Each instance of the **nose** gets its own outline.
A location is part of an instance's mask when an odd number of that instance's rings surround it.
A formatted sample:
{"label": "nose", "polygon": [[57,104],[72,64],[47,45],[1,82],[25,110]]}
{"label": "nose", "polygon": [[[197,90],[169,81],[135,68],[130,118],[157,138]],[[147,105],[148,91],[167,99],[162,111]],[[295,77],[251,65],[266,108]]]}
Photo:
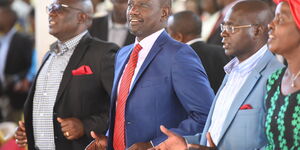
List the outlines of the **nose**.
{"label": "nose", "polygon": [[54,17],[58,15],[58,12],[54,10],[48,12],[48,17]]}
{"label": "nose", "polygon": [[128,5],[128,14],[131,15],[135,15],[139,14],[138,8],[134,5],[133,4],[130,8]]}
{"label": "nose", "polygon": [[274,18],[268,25],[268,29],[271,30],[275,29],[274,28]]}
{"label": "nose", "polygon": [[221,37],[225,37],[228,36],[228,32],[226,30],[222,30],[224,31],[221,31],[220,35]]}

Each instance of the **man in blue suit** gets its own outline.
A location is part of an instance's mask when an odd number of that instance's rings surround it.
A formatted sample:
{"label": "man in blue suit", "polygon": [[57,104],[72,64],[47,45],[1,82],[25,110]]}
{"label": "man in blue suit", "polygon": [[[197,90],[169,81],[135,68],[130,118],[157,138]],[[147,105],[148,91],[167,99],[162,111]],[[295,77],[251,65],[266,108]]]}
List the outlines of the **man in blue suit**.
{"label": "man in blue suit", "polygon": [[[165,28],[167,19],[171,12],[171,0],[128,0],[127,18],[129,23],[130,31],[136,36],[136,40],[134,44],[121,48],[116,56],[115,69],[115,77],[113,85],[109,127],[107,149],[122,150],[127,149],[132,150],[143,149],[147,149],[159,144],[167,138],[167,137],[160,132],[159,126],[163,124],[179,135],[192,135],[202,131],[214,96],[213,91],[210,86],[207,76],[199,58],[189,45],[180,43],[174,40],[166,33]],[[103,143],[105,138],[101,138]]]}
{"label": "man in blue suit", "polygon": [[271,11],[267,4],[261,1],[254,0],[250,1],[242,1],[233,6],[227,13],[221,26],[222,31],[221,33],[223,45],[226,55],[237,56],[227,64],[224,68],[226,75],[213,103],[204,129],[202,133],[195,136],[186,137],[187,142],[192,145],[187,145],[186,141],[181,137],[161,126],[162,131],[169,136],[167,141],[153,149],[158,149],[163,150],[167,149],[172,150],[180,150],[187,149],[187,147],[202,150],[218,149],[223,150],[250,150],[259,149],[265,146],[266,140],[264,129],[264,119],[265,115],[264,96],[266,92],[266,81],[271,73],[284,66],[277,61],[273,55],[268,49],[266,45],[268,37],[268,31],[267,24],[272,20],[273,16]]}

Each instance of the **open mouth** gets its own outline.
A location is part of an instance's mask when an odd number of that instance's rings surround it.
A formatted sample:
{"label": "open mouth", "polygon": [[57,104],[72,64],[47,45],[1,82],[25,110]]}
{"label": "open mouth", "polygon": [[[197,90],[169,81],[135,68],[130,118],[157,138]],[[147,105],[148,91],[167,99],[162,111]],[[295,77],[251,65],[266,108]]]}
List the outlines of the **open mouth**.
{"label": "open mouth", "polygon": [[230,43],[226,42],[227,41],[223,39],[222,42],[223,46],[221,46],[225,49],[228,49],[229,48],[229,44]]}
{"label": "open mouth", "polygon": [[130,19],[130,22],[128,22],[132,25],[136,25],[140,24],[143,20],[139,19]]}

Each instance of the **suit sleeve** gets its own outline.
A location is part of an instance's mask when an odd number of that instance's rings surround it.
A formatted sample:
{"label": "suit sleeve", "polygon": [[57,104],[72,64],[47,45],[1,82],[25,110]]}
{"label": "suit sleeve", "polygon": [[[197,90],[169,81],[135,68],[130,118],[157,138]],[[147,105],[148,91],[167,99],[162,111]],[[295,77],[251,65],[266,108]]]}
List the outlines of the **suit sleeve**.
{"label": "suit sleeve", "polygon": [[[211,88],[207,76],[203,67],[200,60],[192,49],[187,46],[183,46],[177,53],[173,60],[172,67],[172,81],[175,92],[181,104],[182,104],[188,115],[186,119],[181,122],[177,128],[173,128],[170,130],[182,136],[187,135],[193,135],[197,133],[201,133],[204,127],[214,96],[213,90]],[[166,136],[162,136],[157,138],[152,141],[154,145],[157,145],[166,139]]]}

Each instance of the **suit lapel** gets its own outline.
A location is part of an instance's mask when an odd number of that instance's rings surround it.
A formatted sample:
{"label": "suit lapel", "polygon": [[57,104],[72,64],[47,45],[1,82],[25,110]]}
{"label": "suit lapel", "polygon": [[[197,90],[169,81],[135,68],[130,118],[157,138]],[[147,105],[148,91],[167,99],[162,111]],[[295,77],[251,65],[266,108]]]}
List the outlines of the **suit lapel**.
{"label": "suit lapel", "polygon": [[136,84],[136,83],[139,79],[145,70],[149,65],[151,62],[162,48],[162,45],[167,42],[166,41],[168,36],[166,32],[164,30],[162,33],[157,39],[153,45],[150,51],[147,56],[138,72],[134,81],[132,84],[130,92],[133,89]]}
{"label": "suit lapel", "polygon": [[122,74],[127,63],[132,50],[133,50],[133,48],[134,44],[131,45],[127,47],[123,47],[125,48],[123,50],[122,48],[116,56],[117,60],[115,66],[115,73],[113,86],[112,93],[112,101],[114,102],[116,100],[117,94],[118,85]]}
{"label": "suit lapel", "polygon": [[267,65],[269,61],[272,57],[272,53],[267,50],[267,51],[262,58],[257,64],[257,65],[254,69],[250,74],[246,80],[244,84],[241,88],[233,102],[229,110],[228,114],[226,118],[222,129],[220,135],[220,140],[218,141],[221,141],[225,133],[226,132],[237,113],[239,109],[244,102],[252,91],[256,84],[260,78],[261,77],[261,73]]}
{"label": "suit lapel", "polygon": [[73,69],[76,69],[81,60],[81,59],[84,55],[87,50],[90,40],[91,42],[91,37],[89,33],[88,33],[84,36],[83,36],[79,43],[76,47],[72,55],[64,72],[62,79],[57,95],[56,102],[59,101],[61,96],[69,82],[72,77],[72,75],[71,73]]}

